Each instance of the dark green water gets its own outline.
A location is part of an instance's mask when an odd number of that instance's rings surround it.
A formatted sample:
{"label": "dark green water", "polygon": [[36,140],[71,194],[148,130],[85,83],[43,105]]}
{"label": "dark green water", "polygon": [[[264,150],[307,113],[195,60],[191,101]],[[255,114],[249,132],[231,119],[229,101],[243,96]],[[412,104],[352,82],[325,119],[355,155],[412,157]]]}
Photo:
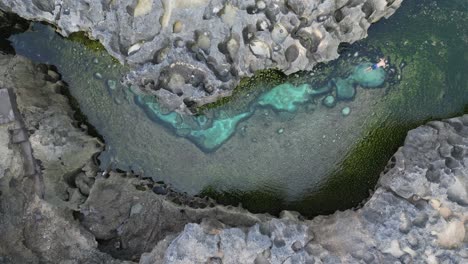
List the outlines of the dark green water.
{"label": "dark green water", "polygon": [[[289,82],[326,82],[329,78],[344,75],[357,63],[376,60],[379,56],[387,56],[395,72],[381,89],[369,90],[358,88],[354,101],[339,102],[332,110],[323,106],[320,98],[301,106],[297,113],[280,113],[267,109],[257,112],[249,119],[239,124],[233,136],[215,152],[205,153],[187,139],[175,135],[172,130],[151,120],[142,109],[135,104],[133,96],[127,88],[119,85],[118,80],[127,70],[101,51],[91,46],[61,38],[45,25],[37,24],[29,31],[9,38],[15,51],[36,61],[56,65],[70,86],[70,92],[76,99],[83,113],[106,141],[107,149],[101,157],[104,167],[111,163],[123,170],[132,170],[171,184],[177,189],[194,194],[201,192],[217,198],[221,203],[240,204],[253,211],[277,213],[284,209],[297,210],[308,216],[330,212],[355,206],[368,196],[368,191],[374,187],[379,175],[392,155],[402,143],[407,132],[429,120],[454,116],[466,111],[468,100],[468,38],[466,1],[410,1],[406,0],[394,16],[373,26],[367,39],[349,46],[343,45],[341,58],[317,69],[313,76],[309,72],[288,77]],[[255,86],[253,91],[238,94],[234,100],[223,107],[224,111],[235,112],[247,105],[257,90],[267,90],[278,84],[278,79],[270,81],[264,76],[258,81],[251,81],[247,86]],[[344,117],[340,112],[345,107],[351,108],[351,115]],[[215,115],[220,111],[216,109],[206,114]]]}

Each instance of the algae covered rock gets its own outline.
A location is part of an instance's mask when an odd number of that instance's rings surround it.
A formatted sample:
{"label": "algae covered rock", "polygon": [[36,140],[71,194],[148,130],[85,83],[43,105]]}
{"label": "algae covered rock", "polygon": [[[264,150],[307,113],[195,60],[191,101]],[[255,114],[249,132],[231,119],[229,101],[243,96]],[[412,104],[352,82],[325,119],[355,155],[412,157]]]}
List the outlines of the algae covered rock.
{"label": "algae covered rock", "polygon": [[327,107],[330,108],[334,107],[336,104],[336,100],[334,96],[333,95],[329,95],[325,97],[324,97],[322,101],[322,104]]}
{"label": "algae covered rock", "polygon": [[348,80],[339,79],[335,81],[336,89],[336,95],[338,100],[349,100],[353,99],[356,93],[356,90],[354,86],[354,83]]}
{"label": "algae covered rock", "polygon": [[298,105],[306,102],[310,100],[311,86],[308,84],[303,84],[299,86],[295,86],[290,83],[285,83],[274,88],[260,97],[257,103],[261,106],[267,106],[271,107],[276,110],[280,111],[284,111],[293,112],[297,110]]}

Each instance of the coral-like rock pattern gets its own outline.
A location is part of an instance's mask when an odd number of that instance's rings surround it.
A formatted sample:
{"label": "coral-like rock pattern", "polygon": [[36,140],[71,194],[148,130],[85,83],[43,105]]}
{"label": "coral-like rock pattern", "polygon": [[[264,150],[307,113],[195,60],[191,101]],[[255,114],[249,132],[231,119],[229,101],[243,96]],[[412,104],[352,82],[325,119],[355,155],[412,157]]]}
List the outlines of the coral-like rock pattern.
{"label": "coral-like rock pattern", "polygon": [[307,0],[125,0],[118,1],[108,0],[79,1],[73,0],[36,0],[32,1],[10,0],[0,0],[0,9],[14,12],[27,19],[46,21],[57,26],[58,30],[65,36],[78,31],[86,31],[91,38],[99,40],[115,58],[132,66],[133,71],[126,76],[125,83],[138,85],[146,91],[158,97],[167,109],[188,112],[187,105],[203,105],[229,95],[242,77],[251,76],[256,70],[275,67],[288,74],[301,70],[311,70],[316,63],[338,58],[337,48],[341,42],[352,43],[367,36],[369,26],[380,19],[392,15],[403,0],[329,0],[325,1]]}

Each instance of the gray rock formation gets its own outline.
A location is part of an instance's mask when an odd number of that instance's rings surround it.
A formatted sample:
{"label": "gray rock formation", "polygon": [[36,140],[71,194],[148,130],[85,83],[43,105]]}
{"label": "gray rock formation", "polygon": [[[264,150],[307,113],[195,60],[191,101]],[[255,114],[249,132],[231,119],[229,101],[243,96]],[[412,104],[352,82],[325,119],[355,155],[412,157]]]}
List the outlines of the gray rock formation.
{"label": "gray rock formation", "polygon": [[[468,115],[441,122],[432,122],[409,132],[405,144],[394,156],[379,181],[379,187],[363,207],[356,211],[349,210],[328,216],[320,216],[308,221],[300,221],[290,216],[257,224],[247,229],[227,227],[223,228],[193,224],[187,225],[182,233],[169,245],[165,244],[159,247],[167,247],[164,257],[164,263],[335,263],[468,263],[468,257],[468,198]],[[154,252],[165,251],[157,247]]]}
{"label": "gray rock formation", "polygon": [[349,263],[466,263],[468,259],[468,115],[439,122],[431,122],[410,132],[403,147],[396,153],[381,176],[378,187],[370,199],[359,210],[350,210],[302,221],[297,213],[285,211],[277,219],[267,215],[253,215],[239,208],[218,206],[208,199],[196,198],[176,193],[165,185],[124,173],[100,172],[93,160],[94,154],[101,150],[103,144],[85,133],[85,128],[72,119],[73,113],[66,98],[60,92],[65,88],[59,74],[46,65],[35,65],[19,57],[0,55],[0,87],[9,89],[0,91],[0,113],[3,117],[0,127],[0,263],[136,263],[131,260],[144,264],[157,263]]}
{"label": "gray rock formation", "polygon": [[46,21],[54,25],[65,36],[78,31],[86,31],[91,38],[99,40],[110,54],[124,63],[128,63],[134,71],[126,76],[125,83],[139,85],[144,91],[156,95],[169,110],[187,111],[187,105],[201,105],[215,101],[221,97],[228,96],[242,77],[250,76],[259,69],[277,68],[288,74],[301,70],[311,70],[316,63],[338,58],[337,47],[342,42],[352,43],[367,36],[369,26],[380,19],[392,15],[403,0],[329,0],[325,1],[307,0],[128,0],[121,1],[105,0],[96,1],[72,0],[0,0],[0,9],[14,12],[27,19]]}
{"label": "gray rock formation", "polygon": [[80,206],[81,218],[82,225],[92,232],[96,238],[103,241],[100,248],[120,258],[138,260],[143,253],[151,251],[159,241],[163,240],[167,236],[174,236],[181,232],[187,223],[201,223],[203,219],[234,226],[251,226],[262,221],[266,221],[272,218],[265,215],[253,215],[244,210],[238,208],[217,206],[213,203],[203,199],[189,198],[184,200],[183,195],[172,193],[169,189],[166,195],[156,195],[159,189],[166,188],[149,180],[141,180],[133,176],[127,176],[111,172],[108,179],[101,177],[97,178],[85,203]]}
{"label": "gray rock formation", "polygon": [[58,92],[64,84],[57,80],[51,80],[50,75],[59,75],[43,65],[37,66],[22,58],[0,55],[0,88],[9,88],[0,92],[0,111],[3,116],[7,112],[9,119],[3,118],[0,126],[0,263],[125,263],[99,251],[93,235],[73,220],[72,213],[64,201],[69,199],[64,188],[65,184],[63,177],[65,173],[78,169],[88,162],[92,154],[101,150],[101,143],[73,125],[72,112],[65,97]]}

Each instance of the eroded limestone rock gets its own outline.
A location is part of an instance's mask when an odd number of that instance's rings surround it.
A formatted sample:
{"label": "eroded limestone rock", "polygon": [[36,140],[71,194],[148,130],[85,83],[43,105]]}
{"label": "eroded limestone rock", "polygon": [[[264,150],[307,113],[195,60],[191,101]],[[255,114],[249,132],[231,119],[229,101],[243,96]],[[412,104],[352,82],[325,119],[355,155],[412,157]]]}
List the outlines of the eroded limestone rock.
{"label": "eroded limestone rock", "polygon": [[[161,103],[170,110],[190,112],[184,101],[194,102],[199,106],[229,95],[242,77],[250,76],[257,70],[276,67],[288,74],[301,70],[311,70],[316,63],[338,58],[337,47],[342,42],[352,43],[367,36],[369,26],[380,19],[392,15],[403,0],[357,0],[353,1],[279,0],[248,1],[230,0],[125,0],[121,1],[45,0],[28,2],[16,0],[0,0],[0,9],[14,12],[27,19],[46,21],[57,26],[58,30],[65,36],[78,31],[86,31],[91,38],[99,40],[112,56],[124,63],[128,63],[134,69],[124,79],[127,84],[134,84],[160,99]],[[184,75],[184,84],[178,84],[176,90],[168,84],[173,75]],[[155,84],[150,87],[145,85],[149,80]],[[168,92],[175,96],[167,96]]]}
{"label": "eroded limestone rock", "polygon": [[[220,263],[390,263],[463,263],[468,261],[466,235],[466,228],[468,217],[468,207],[463,202],[466,185],[459,185],[468,178],[468,156],[457,154],[468,150],[468,115],[441,122],[433,122],[409,132],[405,144],[395,155],[395,160],[388,172],[380,176],[379,187],[363,207],[355,211],[349,210],[328,216],[320,216],[308,221],[302,221],[291,219],[275,219],[255,225],[247,229],[227,227],[214,233],[209,233],[206,226],[191,224],[186,226],[183,232],[168,245],[164,257],[164,263],[196,263],[201,259],[219,259]],[[431,181],[425,175],[429,167],[440,172],[440,176],[437,182]],[[452,166],[446,162],[447,158],[454,158],[458,160],[457,166]],[[456,151],[442,151],[445,146]],[[162,248],[156,248],[154,252],[162,252]]]}

